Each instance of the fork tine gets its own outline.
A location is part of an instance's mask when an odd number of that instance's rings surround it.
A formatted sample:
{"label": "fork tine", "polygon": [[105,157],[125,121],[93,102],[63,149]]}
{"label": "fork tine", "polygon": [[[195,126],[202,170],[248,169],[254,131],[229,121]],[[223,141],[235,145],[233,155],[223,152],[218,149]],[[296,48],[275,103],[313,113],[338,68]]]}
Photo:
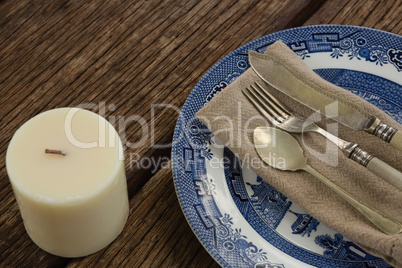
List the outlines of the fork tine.
{"label": "fork tine", "polygon": [[[274,113],[265,105],[263,100],[253,91],[248,87],[242,90],[243,93],[249,100],[257,109],[263,115],[270,121],[275,124],[280,124],[283,120],[283,118],[278,118],[277,114]],[[282,120],[277,120],[280,119]]]}
{"label": "fork tine", "polygon": [[261,102],[265,107],[266,110],[270,111],[271,115],[272,113],[276,119],[281,122],[286,119],[286,115],[283,114],[282,111],[277,109],[276,107],[266,95],[259,89],[258,89],[252,85],[250,85],[250,87],[253,91],[254,94],[260,96],[258,97],[262,100]]}
{"label": "fork tine", "polygon": [[291,112],[283,105],[270,93],[262,86],[259,83],[255,82],[255,84],[257,87],[258,88],[257,91],[266,101],[269,104],[270,108],[274,109],[278,114],[285,118],[285,119],[291,115]]}
{"label": "fork tine", "polygon": [[271,119],[270,119],[272,122],[272,118],[276,121],[280,123],[281,123],[288,118],[289,114],[284,113],[281,109],[278,109],[278,108],[264,92],[260,89],[252,85],[250,85],[250,87],[246,89],[253,95],[255,99],[257,99],[261,107],[262,106],[265,111],[271,115]]}

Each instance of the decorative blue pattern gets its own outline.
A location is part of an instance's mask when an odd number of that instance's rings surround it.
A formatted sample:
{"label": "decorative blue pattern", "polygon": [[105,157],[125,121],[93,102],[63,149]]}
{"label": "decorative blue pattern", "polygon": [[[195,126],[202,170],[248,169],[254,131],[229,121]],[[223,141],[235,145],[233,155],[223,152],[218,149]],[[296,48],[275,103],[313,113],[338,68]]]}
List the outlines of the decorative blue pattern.
{"label": "decorative blue pattern", "polygon": [[184,173],[191,173],[194,185],[194,189],[198,198],[198,203],[194,205],[194,209],[204,228],[210,232],[211,242],[215,250],[222,256],[241,267],[250,266],[272,267],[283,268],[282,264],[273,264],[268,260],[266,252],[256,247],[253,243],[248,241],[246,236],[241,233],[241,229],[232,228],[233,222],[229,214],[221,214],[213,199],[213,195],[216,195],[215,189],[215,185],[212,179],[207,176],[206,167],[206,158],[202,155],[205,150],[206,144],[211,143],[210,132],[206,131],[200,131],[200,129],[193,126],[190,130],[185,132],[187,144],[183,147]]}
{"label": "decorative blue pattern", "polygon": [[312,231],[317,231],[317,226],[319,225],[319,221],[318,221],[314,218],[308,214],[304,214],[296,213],[290,210],[288,211],[292,213],[297,217],[295,222],[291,225],[292,231],[293,234],[297,234],[302,236],[302,237],[307,234],[310,237]]}
{"label": "decorative blue pattern", "polygon": [[[249,184],[254,193],[251,197],[250,202],[259,215],[266,221],[267,225],[274,229],[278,226],[291,204],[287,197],[282,194],[272,187],[271,185],[262,182],[259,184]],[[257,181],[262,179],[258,177]]]}
{"label": "decorative blue pattern", "polygon": [[387,53],[387,54],[389,57],[390,62],[395,65],[396,68],[400,71],[402,71],[402,50],[390,49],[389,49]]}
{"label": "decorative blue pattern", "polygon": [[378,76],[366,73],[356,71],[340,69],[319,69],[314,72],[334,84],[345,88],[383,110],[397,121],[402,122],[402,108],[400,104],[402,103],[402,86],[398,84]]}
{"label": "decorative blue pattern", "polygon": [[[258,178],[246,182],[239,160],[226,148],[222,153],[226,159],[224,167],[224,178],[210,177],[206,164],[215,157],[211,149],[213,145],[213,135],[195,117],[195,113],[248,68],[247,52],[251,49],[262,53],[272,43],[280,39],[296,52],[302,59],[308,59],[315,53],[330,53],[332,60],[348,59],[375,68],[390,66],[398,73],[402,67],[402,38],[396,35],[372,29],[348,26],[325,25],[296,28],[270,34],[245,45],[231,53],[218,63],[201,79],[188,98],[179,117],[173,140],[172,157],[174,180],[177,194],[184,213],[191,227],[209,253],[224,267],[292,267],[296,260],[318,267],[375,267],[380,268],[391,267],[382,260],[368,254],[339,234],[317,234],[322,225],[305,213],[292,211],[292,202],[265,182]],[[325,79],[350,91],[369,101],[385,111],[402,124],[402,112],[401,86],[380,76],[346,69],[318,69],[314,70]],[[217,187],[225,183],[230,194],[224,198],[231,199],[238,213],[228,213],[225,207],[219,207],[216,197],[223,192]],[[262,239],[289,256],[278,262],[274,253],[258,246],[262,242],[248,231],[251,227]],[[301,239],[309,239],[319,247],[313,250],[293,243],[292,236]],[[248,226],[238,224],[238,216],[247,221]],[[279,230],[283,224],[288,225],[286,234]],[[219,185],[217,179],[223,180]]]}
{"label": "decorative blue pattern", "polygon": [[384,267],[384,263],[383,261],[365,253],[361,248],[357,246],[353,243],[348,241],[344,241],[343,236],[338,233],[334,235],[334,238],[328,235],[321,235],[316,237],[315,241],[319,245],[325,249],[324,256],[334,258],[351,261],[359,261],[366,260],[365,264],[360,263],[355,267]]}

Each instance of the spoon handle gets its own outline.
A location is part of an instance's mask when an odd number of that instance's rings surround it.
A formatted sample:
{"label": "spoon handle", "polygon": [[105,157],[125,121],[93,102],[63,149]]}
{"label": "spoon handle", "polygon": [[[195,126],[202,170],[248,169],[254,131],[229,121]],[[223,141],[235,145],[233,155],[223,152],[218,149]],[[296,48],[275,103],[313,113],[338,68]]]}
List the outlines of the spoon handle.
{"label": "spoon handle", "polygon": [[333,183],[324,176],[311,167],[307,165],[304,170],[308,172],[314,176],[335,192],[347,201],[367,218],[375,225],[385,233],[390,235],[402,233],[402,224],[397,221],[386,216],[377,210],[358,200],[344,190]]}

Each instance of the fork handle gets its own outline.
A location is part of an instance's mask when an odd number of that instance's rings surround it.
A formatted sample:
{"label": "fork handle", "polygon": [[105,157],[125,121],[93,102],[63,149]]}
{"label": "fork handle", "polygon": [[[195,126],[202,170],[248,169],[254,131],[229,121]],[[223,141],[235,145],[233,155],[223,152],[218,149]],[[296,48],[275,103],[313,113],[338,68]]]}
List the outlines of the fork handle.
{"label": "fork handle", "polygon": [[397,188],[397,189],[402,190],[402,173],[386,163],[381,160],[377,158],[372,156],[363,150],[359,148],[355,143],[354,148],[352,152],[350,153],[349,158],[362,165],[366,167],[370,171],[376,175],[389,183]]}
{"label": "fork handle", "polygon": [[386,163],[379,159],[375,157],[367,164],[366,168],[379,177],[380,177],[389,183],[397,188],[397,189],[402,190],[402,173],[390,166]]}
{"label": "fork handle", "polygon": [[[365,151],[360,148],[357,144],[343,140],[328,132],[321,128],[317,127],[314,131],[324,136],[329,140],[335,144],[351,159],[360,164],[364,166],[370,171],[387,182],[396,187],[397,189],[402,190],[402,173],[379,159],[371,155]],[[396,136],[396,141],[402,144],[402,140],[401,136]],[[394,135],[402,133],[397,132]],[[401,138],[401,141],[397,140]]]}
{"label": "fork handle", "polygon": [[395,220],[386,216],[377,210],[369,206],[361,201],[357,199],[335,184],[329,180],[324,176],[308,165],[303,169],[308,172],[314,176],[344,199],[368,219],[376,226],[385,233],[390,235],[402,233],[402,224]]}

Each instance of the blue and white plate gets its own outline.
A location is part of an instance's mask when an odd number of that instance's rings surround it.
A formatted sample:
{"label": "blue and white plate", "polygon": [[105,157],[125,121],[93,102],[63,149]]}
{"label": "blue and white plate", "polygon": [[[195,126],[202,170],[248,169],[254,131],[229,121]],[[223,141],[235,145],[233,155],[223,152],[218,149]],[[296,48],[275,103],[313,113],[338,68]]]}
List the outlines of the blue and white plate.
{"label": "blue and white plate", "polygon": [[185,216],[197,237],[218,263],[224,267],[354,267],[391,267],[384,261],[367,253],[344,237],[313,218],[291,200],[263,181],[252,171],[242,166],[238,159],[226,148],[219,146],[219,142],[195,116],[196,112],[205,105],[217,94],[249,68],[247,54],[249,50],[264,52],[269,45],[280,39],[286,44],[323,78],[356,94],[384,110],[402,124],[402,36],[372,29],[350,26],[322,25],[296,28],[270,34],[249,43],[232,52],[215,65],[198,83],[186,101],[179,117],[174,134],[172,157],[174,181],[178,198]]}

